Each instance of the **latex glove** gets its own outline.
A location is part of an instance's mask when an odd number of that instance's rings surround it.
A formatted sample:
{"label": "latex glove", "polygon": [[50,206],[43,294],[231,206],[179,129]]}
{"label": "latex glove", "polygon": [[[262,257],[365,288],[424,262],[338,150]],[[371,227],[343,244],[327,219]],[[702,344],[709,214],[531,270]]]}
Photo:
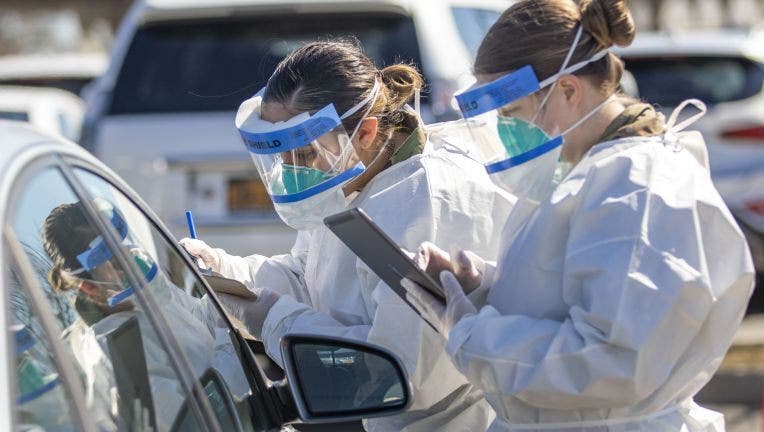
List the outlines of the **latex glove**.
{"label": "latex glove", "polygon": [[440,281],[446,296],[445,304],[414,282],[406,278],[401,280],[401,284],[407,291],[406,298],[419,312],[421,316],[425,319],[443,335],[447,338],[451,330],[465,315],[477,313],[477,309],[467,297],[457,279],[451,272],[443,271],[440,275]]}
{"label": "latex glove", "polygon": [[220,271],[221,261],[220,256],[217,250],[211,247],[201,240],[197,239],[184,238],[179,241],[180,245],[194,257],[198,258],[197,265],[201,268],[207,268],[219,273]]}
{"label": "latex glove", "polygon": [[226,310],[231,317],[235,319],[235,325],[240,328],[242,327],[252,336],[260,340],[262,339],[262,329],[265,321],[270,310],[280,298],[279,294],[268,289],[262,289],[259,293],[257,299],[253,300],[223,293],[218,293],[217,295]]}
{"label": "latex glove", "polygon": [[469,294],[481,285],[483,275],[481,269],[484,265],[484,261],[478,256],[470,251],[461,250],[453,254],[449,254],[432,243],[428,242],[424,242],[420,246],[414,259],[416,263],[432,277],[437,280],[443,271],[448,271],[454,274],[460,285],[464,288],[464,293]]}

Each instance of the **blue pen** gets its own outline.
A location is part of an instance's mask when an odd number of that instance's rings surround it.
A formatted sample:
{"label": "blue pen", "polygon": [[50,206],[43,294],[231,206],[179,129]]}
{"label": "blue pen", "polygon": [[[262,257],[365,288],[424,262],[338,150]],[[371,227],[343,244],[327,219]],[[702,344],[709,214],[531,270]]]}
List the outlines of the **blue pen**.
{"label": "blue pen", "polygon": [[[190,237],[193,239],[197,239],[197,235],[193,218],[192,212],[189,210],[185,211],[187,223],[189,229]],[[200,270],[206,270],[204,262],[201,258],[196,258],[196,263]]]}
{"label": "blue pen", "polygon": [[193,218],[192,213],[189,209],[185,212],[190,235],[191,239],[197,239],[197,235]]}

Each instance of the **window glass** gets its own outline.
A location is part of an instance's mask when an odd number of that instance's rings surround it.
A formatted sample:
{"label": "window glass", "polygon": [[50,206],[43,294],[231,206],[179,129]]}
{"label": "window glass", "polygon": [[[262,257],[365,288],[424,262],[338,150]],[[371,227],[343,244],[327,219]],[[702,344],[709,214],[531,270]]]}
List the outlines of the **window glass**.
{"label": "window glass", "polygon": [[15,416],[17,424],[16,430],[21,431],[43,430],[72,431],[76,430],[69,413],[70,409],[65,391],[42,328],[30,305],[14,264],[8,273],[7,284],[10,302],[10,324],[8,329],[13,346],[12,353],[14,360],[11,364],[15,378]]}
{"label": "window glass", "polygon": [[[60,337],[70,356],[59,361],[70,361],[80,375],[89,415],[99,430],[142,430],[149,427],[159,431],[169,431],[188,398],[164,348],[142,305],[128,294],[132,289],[125,278],[125,272],[113,258],[112,252],[103,241],[100,231],[90,220],[83,205],[70,188],[61,173],[56,168],[48,168],[36,174],[23,188],[14,205],[12,226],[30,260],[61,332]],[[118,213],[108,208],[108,203],[95,202],[127,239],[132,233],[119,221]],[[188,430],[201,430],[194,410],[187,423],[194,426]]]}
{"label": "window glass", "polygon": [[334,13],[330,14],[294,13],[274,16],[231,17],[224,19],[150,23],[139,28],[127,53],[117,80],[109,113],[114,114],[203,111],[235,111],[242,101],[256,93],[265,83],[279,62],[290,52],[306,42],[352,35],[360,41],[366,54],[380,67],[400,61],[421,65],[414,24],[410,17],[386,13]]}
{"label": "window glass", "polygon": [[8,120],[21,121],[25,122],[29,120],[28,113],[24,112],[6,111],[0,111],[0,119]]}
{"label": "window glass", "polygon": [[208,396],[208,401],[224,430],[229,430],[225,426],[241,425],[244,430],[252,430],[252,419],[257,419],[250,404],[250,388],[234,334],[224,320],[220,311],[207,294],[204,287],[179,253],[175,245],[169,242],[141,211],[124,194],[100,177],[88,171],[75,168],[75,173],[90,194],[96,199],[111,203],[119,214],[123,215],[129,234],[124,242],[130,249],[139,267],[144,270],[147,281],[176,339],[179,343],[197,378]]}
{"label": "window glass", "polygon": [[672,108],[688,98],[697,98],[708,104],[713,104],[738,100],[750,97],[761,92],[764,81],[764,70],[761,65],[742,58],[704,57],[629,58],[625,58],[627,69],[633,74],[638,86],[640,97],[649,102]]}
{"label": "window glass", "polygon": [[476,58],[477,51],[482,40],[492,25],[496,22],[500,15],[500,12],[492,10],[461,7],[453,7],[452,12],[460,37],[467,48],[472,59]]}

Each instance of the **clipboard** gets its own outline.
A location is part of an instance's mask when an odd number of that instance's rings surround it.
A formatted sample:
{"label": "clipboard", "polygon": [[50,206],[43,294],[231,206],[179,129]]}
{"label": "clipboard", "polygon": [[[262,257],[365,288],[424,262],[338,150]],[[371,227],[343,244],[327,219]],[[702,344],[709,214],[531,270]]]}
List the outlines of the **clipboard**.
{"label": "clipboard", "polygon": [[258,295],[251,291],[243,284],[236,280],[227,278],[216,272],[206,269],[199,269],[205,279],[209,285],[215,292],[228,294],[251,300],[256,300]]}

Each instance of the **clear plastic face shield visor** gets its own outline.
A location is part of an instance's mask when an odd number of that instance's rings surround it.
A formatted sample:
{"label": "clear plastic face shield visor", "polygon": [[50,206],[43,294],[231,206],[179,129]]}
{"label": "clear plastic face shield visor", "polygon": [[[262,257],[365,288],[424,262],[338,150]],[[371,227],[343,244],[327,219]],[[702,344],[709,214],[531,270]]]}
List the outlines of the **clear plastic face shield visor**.
{"label": "clear plastic face shield visor", "polygon": [[[98,268],[111,261],[114,256],[101,234],[91,241],[87,249],[76,257],[81,267],[67,270],[70,275],[79,277],[91,283],[115,293],[107,298],[108,306],[113,307],[134,294],[133,288],[123,280],[99,280],[92,277]],[[93,203],[97,210],[102,213],[111,224],[119,236],[120,240],[129,250],[130,255],[134,258],[147,282],[152,282],[158,271],[157,265],[142,248],[134,247],[128,236],[128,226],[122,214],[104,199],[96,198]]]}
{"label": "clear plastic face shield visor", "polygon": [[[560,155],[564,134],[581,124],[598,111],[599,107],[565,131],[558,130],[547,132],[537,125],[538,120],[545,117],[545,105],[558,79],[564,75],[572,74],[590,64],[603,58],[609,51],[604,50],[581,62],[568,66],[582,33],[581,26],[559,72],[543,81],[539,80],[530,64],[490,82],[478,85],[456,96],[457,101],[473,140],[473,147],[469,153],[485,166],[486,170],[499,185],[517,195],[537,198],[541,198],[548,193]],[[523,119],[512,116],[512,104],[524,98],[548,89],[531,119]]]}
{"label": "clear plastic face shield visor", "polygon": [[371,109],[371,103],[379,91],[376,83],[368,97],[342,115],[338,114],[333,104],[328,105],[313,114],[303,113],[283,122],[272,122],[262,119],[264,89],[242,104],[237,114],[236,125],[259,174],[276,205],[299,202],[343,184],[362,173],[365,168],[351,141],[360,126],[360,121],[351,135],[343,128],[342,121],[368,105],[367,112]]}

